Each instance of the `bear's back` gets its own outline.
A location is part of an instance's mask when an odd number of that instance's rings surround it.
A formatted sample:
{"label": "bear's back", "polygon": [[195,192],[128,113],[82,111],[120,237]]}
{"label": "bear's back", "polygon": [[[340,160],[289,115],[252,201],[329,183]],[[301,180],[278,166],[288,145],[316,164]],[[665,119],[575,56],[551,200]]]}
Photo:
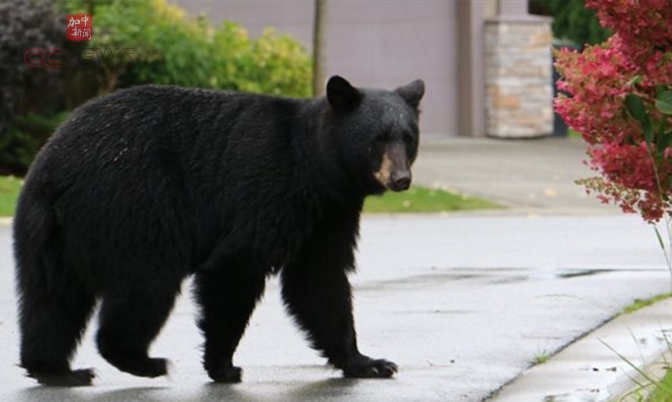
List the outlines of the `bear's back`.
{"label": "bear's back", "polygon": [[[146,86],[127,89],[92,101],[77,109],[50,139],[32,166],[24,188],[24,200],[45,199],[56,208],[60,221],[67,222],[66,235],[93,249],[111,248],[100,255],[109,255],[113,249],[128,249],[137,244],[168,243],[167,236],[183,244],[196,243],[197,251],[211,247],[212,236],[228,227],[266,218],[259,210],[275,215],[275,205],[303,184],[297,183],[293,155],[292,120],[299,101],[267,96],[171,87]],[[111,236],[105,225],[112,223],[124,236]],[[162,228],[162,235],[157,237],[157,228]]]}
{"label": "bear's back", "polygon": [[[79,151],[98,151],[97,155],[104,158],[111,155],[110,149],[128,144],[149,152],[153,146],[165,149],[169,145],[176,145],[182,148],[200,141],[216,141],[223,137],[228,139],[236,131],[232,128],[250,115],[260,114],[269,103],[292,104],[289,100],[260,95],[165,86],[140,86],[119,91],[107,96],[100,97],[81,106],[71,116],[55,133],[50,143],[57,143],[58,147],[66,147],[71,156]],[[238,129],[238,134],[244,134]]]}
{"label": "bear's back", "polygon": [[78,108],[64,124],[60,126],[39,155],[32,170],[46,169],[50,176],[60,173],[68,177],[96,174],[110,175],[131,174],[146,174],[155,167],[170,171],[185,170],[194,177],[216,175],[219,170],[229,171],[233,164],[245,164],[245,169],[254,169],[256,163],[261,168],[275,160],[287,159],[287,147],[290,141],[292,119],[300,101],[260,95],[165,86],[141,86],[123,90],[95,99]]}

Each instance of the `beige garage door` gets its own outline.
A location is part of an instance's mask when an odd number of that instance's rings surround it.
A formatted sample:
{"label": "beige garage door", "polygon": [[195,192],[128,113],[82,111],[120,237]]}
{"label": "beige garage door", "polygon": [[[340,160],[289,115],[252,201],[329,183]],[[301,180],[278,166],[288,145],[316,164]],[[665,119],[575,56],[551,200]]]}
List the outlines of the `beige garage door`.
{"label": "beige garage door", "polygon": [[[391,88],[418,78],[424,79],[427,85],[426,97],[423,101],[422,130],[426,133],[438,133],[444,135],[457,135],[457,2],[449,0],[328,0],[328,13],[326,47],[327,75],[338,74],[348,78],[354,85]],[[239,22],[248,28],[252,36],[258,35],[265,26],[273,26],[298,38],[310,49],[312,33],[313,0],[178,0],[178,4],[193,15],[203,13],[216,22],[227,19]]]}

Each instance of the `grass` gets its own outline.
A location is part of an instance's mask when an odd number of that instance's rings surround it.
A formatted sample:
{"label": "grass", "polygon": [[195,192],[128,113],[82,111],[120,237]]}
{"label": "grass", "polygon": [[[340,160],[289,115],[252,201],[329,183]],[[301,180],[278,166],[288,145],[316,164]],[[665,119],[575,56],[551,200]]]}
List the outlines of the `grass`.
{"label": "grass", "polygon": [[444,190],[417,186],[401,193],[387,192],[382,196],[374,196],[368,197],[365,203],[364,212],[371,213],[431,213],[483,209],[498,209],[503,207],[495,203],[481,199],[452,193]]}
{"label": "grass", "polygon": [[551,355],[546,351],[545,351],[535,354],[533,361],[535,365],[538,365],[543,364],[549,361],[551,357]]}
{"label": "grass", "polygon": [[[672,402],[672,371],[670,371],[670,363],[665,359],[663,367],[666,371],[665,375],[660,379],[654,374],[651,367],[645,369],[638,367],[638,365],[629,360],[604,341],[597,339],[635,371],[636,375],[629,375],[631,381],[637,386],[617,400],[620,402]],[[663,336],[667,344],[668,349],[668,353],[672,353],[672,346],[664,331]]]}
{"label": "grass", "polygon": [[[599,341],[615,354],[629,366],[630,366],[639,377],[635,376],[630,377],[636,387],[621,397],[618,402],[672,402],[672,371],[670,370],[671,364],[664,358],[663,368],[665,369],[665,375],[661,375],[657,374],[652,374],[658,370],[652,370],[651,367],[645,369],[641,368],[636,364],[629,360],[615,349],[600,339]],[[672,293],[666,293],[647,299],[637,299],[629,306],[624,309],[620,314],[629,314],[637,311],[654,304],[672,297]],[[663,336],[668,348],[668,354],[672,354],[672,344],[664,330]],[[633,334],[633,341],[637,342]]]}
{"label": "grass", "polygon": [[[456,211],[482,209],[492,209],[503,208],[499,205],[482,199],[455,194],[444,190],[421,187],[414,187],[403,193],[396,193],[388,192],[382,196],[369,197],[365,202],[364,212],[373,213],[393,213],[408,212],[423,213]],[[21,186],[23,180],[10,176],[0,176],[0,217],[9,217],[14,214],[15,206]]]}
{"label": "grass", "polygon": [[654,388],[648,398],[646,402],[672,402],[672,371],[668,368],[666,373],[662,380],[660,380]]}
{"label": "grass", "polygon": [[11,176],[0,176],[0,217],[8,217],[13,216],[20,189],[22,184],[22,180]]}
{"label": "grass", "polygon": [[637,311],[654,304],[658,302],[672,297],[672,293],[667,293],[665,294],[658,295],[648,299],[637,299],[630,305],[624,308],[620,314],[624,315],[625,314],[630,314]]}

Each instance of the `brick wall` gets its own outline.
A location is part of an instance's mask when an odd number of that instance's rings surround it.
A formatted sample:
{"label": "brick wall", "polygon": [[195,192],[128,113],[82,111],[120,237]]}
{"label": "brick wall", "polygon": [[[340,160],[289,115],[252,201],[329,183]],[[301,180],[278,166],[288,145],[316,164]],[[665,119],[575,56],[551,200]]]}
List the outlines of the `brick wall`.
{"label": "brick wall", "polygon": [[488,136],[499,137],[524,138],[551,135],[553,126],[551,45],[552,35],[550,20],[530,17],[526,19],[514,20],[499,19],[486,21],[485,30],[486,121],[486,132]]}

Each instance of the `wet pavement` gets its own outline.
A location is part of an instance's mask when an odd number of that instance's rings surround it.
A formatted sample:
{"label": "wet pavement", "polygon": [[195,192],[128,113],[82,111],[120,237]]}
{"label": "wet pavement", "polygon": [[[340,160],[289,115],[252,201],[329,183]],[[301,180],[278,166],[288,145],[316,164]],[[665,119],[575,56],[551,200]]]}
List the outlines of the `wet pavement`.
{"label": "wet pavement", "polygon": [[183,286],[183,293],[169,321],[152,348],[152,355],[171,358],[174,367],[170,378],[142,379],[118,372],[96,353],[93,341],[94,325],[89,329],[73,367],[95,367],[98,376],[93,387],[78,389],[49,389],[38,387],[16,367],[18,347],[9,227],[0,225],[0,401],[214,401],[481,401],[522,374],[539,354],[552,354],[606,321],[636,298],[646,298],[669,291],[670,279],[651,228],[633,216],[574,216],[554,217],[506,216],[416,216],[363,218],[357,274],[351,276],[355,287],[355,307],[360,349],[371,356],[389,358],[401,367],[396,378],[388,380],[349,380],[324,365],[324,360],[311,351],[282,308],[276,279],[272,281],[238,350],[235,362],[245,370],[242,384],[212,385],[200,366],[200,336],[194,324],[195,310],[189,296],[189,282]]}

